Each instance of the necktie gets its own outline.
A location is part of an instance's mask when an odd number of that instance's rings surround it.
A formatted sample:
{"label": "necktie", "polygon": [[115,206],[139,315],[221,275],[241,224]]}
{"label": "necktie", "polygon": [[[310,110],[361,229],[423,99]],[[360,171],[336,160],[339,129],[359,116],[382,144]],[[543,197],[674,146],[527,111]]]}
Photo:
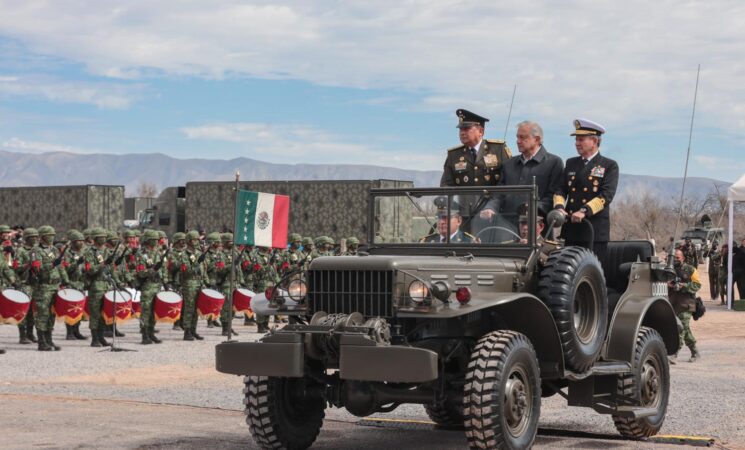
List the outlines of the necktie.
{"label": "necktie", "polygon": [[473,146],[470,150],[472,156],[475,161],[477,153],[477,152],[476,148],[473,148]]}
{"label": "necktie", "polygon": [[583,158],[582,160],[584,165],[585,165],[590,161],[587,159]]}

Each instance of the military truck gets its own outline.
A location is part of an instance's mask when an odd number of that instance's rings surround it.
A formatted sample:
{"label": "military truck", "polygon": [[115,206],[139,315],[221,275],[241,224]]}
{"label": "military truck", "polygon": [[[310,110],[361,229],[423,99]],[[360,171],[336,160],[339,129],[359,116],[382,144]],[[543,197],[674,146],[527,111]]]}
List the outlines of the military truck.
{"label": "military truck", "polygon": [[701,219],[700,225],[687,228],[682,234],[679,243],[682,244],[686,239],[690,239],[696,250],[698,261],[703,262],[705,257],[715,242],[720,248],[724,241],[724,228],[712,227],[712,222],[708,215],[703,215]]}
{"label": "military truck", "polygon": [[[545,229],[537,222],[536,188],[524,187],[463,188],[371,189],[369,203],[369,251],[355,256],[317,258],[305,272],[293,272],[251,302],[258,314],[290,314],[295,322],[273,330],[256,342],[227,342],[216,345],[216,369],[221,372],[245,376],[244,402],[248,425],[255,441],[263,448],[301,449],[311,446],[322,428],[325,407],[343,407],[358,417],[392,411],[402,404],[421,404],[435,425],[463,428],[470,448],[530,448],[536,436],[542,397],[560,394],[570,406],[586,407],[611,416],[619,433],[632,439],[655,435],[664,424],[670,388],[668,356],[677,352],[679,344],[675,314],[667,297],[667,283],[673,275],[665,262],[659,261],[650,241],[610,241],[604,262],[584,247],[562,247],[552,236],[554,225],[560,225],[564,216],[558,211],[549,213]],[[481,209],[509,196],[525,205],[524,211],[501,212],[489,221],[481,220]],[[422,219],[431,225],[424,237],[415,224]],[[397,217],[384,214],[391,204],[402,206]]]}
{"label": "military truck", "polygon": [[[153,200],[143,209],[137,210],[135,219],[124,223],[129,228],[137,228],[141,230],[152,229],[163,231],[170,236],[177,232],[181,232],[185,231],[186,218],[185,219],[186,203],[186,190],[184,186],[172,186],[164,189],[157,198]],[[136,203],[132,202],[132,208],[136,208]]]}
{"label": "military truck", "polygon": [[75,186],[58,186],[14,187],[0,188],[0,223],[6,223],[10,225],[37,226],[49,224],[59,231],[75,228],[80,230],[93,227],[104,227],[110,229],[117,229],[122,225],[124,218],[124,187],[108,185],[79,185]]}

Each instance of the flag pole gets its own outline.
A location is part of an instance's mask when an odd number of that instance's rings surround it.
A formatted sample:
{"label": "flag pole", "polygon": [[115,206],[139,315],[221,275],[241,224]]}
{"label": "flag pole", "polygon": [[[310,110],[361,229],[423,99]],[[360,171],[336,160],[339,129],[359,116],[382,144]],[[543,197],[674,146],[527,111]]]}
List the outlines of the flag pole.
{"label": "flag pole", "polygon": [[228,333],[226,342],[230,342],[232,339],[233,305],[233,293],[235,289],[236,253],[236,247],[235,243],[237,234],[237,229],[235,229],[237,210],[237,203],[239,188],[240,173],[236,169],[235,176],[234,196],[233,201],[234,205],[233,218],[233,244],[231,247],[231,261],[230,276],[228,298],[229,305],[228,306]]}

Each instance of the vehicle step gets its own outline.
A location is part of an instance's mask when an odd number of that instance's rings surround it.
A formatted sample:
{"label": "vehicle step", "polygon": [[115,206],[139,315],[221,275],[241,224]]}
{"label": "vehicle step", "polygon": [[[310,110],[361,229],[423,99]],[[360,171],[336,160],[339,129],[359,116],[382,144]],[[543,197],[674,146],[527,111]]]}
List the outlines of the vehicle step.
{"label": "vehicle step", "polygon": [[596,364],[586,372],[580,373],[569,371],[565,371],[565,378],[575,381],[584,379],[590,376],[599,375],[608,375],[629,373],[631,370],[631,366],[628,362],[606,361],[601,361]]}
{"label": "vehicle step", "polygon": [[648,417],[658,414],[658,410],[656,408],[652,408],[633,406],[619,406],[613,414],[618,416],[631,418],[636,419]]}

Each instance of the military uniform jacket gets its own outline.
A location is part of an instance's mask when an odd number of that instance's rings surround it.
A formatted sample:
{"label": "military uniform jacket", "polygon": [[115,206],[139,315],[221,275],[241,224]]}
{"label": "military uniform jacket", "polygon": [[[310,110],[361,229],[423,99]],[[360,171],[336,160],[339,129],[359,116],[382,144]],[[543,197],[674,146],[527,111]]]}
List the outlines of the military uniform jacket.
{"label": "military uniform jacket", "polygon": [[[452,243],[472,243],[476,239],[472,235],[461,230],[457,230],[451,238],[450,241]],[[444,243],[440,234],[438,233],[433,233],[421,239],[420,242],[425,243]]]}
{"label": "military uniform jacket", "polygon": [[683,312],[695,312],[695,294],[701,288],[701,284],[698,272],[693,266],[684,263],[680,266],[675,268],[676,274],[678,278],[679,290],[670,290],[669,298],[676,314]]}
{"label": "military uniform jacket", "polygon": [[83,253],[83,249],[77,252],[69,248],[65,254],[62,263],[62,269],[66,271],[68,278],[70,287],[81,291],[85,290],[85,286],[82,272],[80,270],[80,265],[84,263]]}
{"label": "military uniform jacket", "polygon": [[176,266],[175,274],[175,283],[179,288],[183,289],[184,285],[189,282],[197,282],[198,284],[202,284],[203,271],[202,262],[199,261],[201,256],[199,250],[192,250],[187,247],[187,248],[173,257],[173,265]]}
{"label": "military uniform jacket", "polygon": [[[586,218],[594,227],[594,242],[608,242],[610,237],[610,221],[609,206],[615,195],[619,177],[619,171],[617,163],[613,160],[598,154],[585,165],[581,157],[576,157],[568,159],[564,170],[563,183],[560,191],[554,194],[554,208],[564,207],[569,214],[578,211],[582,208],[586,208]],[[590,238],[586,233],[586,225],[580,224],[573,224],[568,220],[562,228],[562,237],[568,240],[586,241]]]}
{"label": "military uniform jacket", "polygon": [[268,287],[273,286],[279,282],[279,277],[275,268],[271,263],[271,255],[267,253],[257,252],[254,259],[254,264],[253,268],[254,272],[254,276],[255,290],[258,292],[262,292]]}
{"label": "military uniform jacket", "polygon": [[167,259],[163,256],[158,248],[149,249],[145,247],[140,250],[136,256],[135,279],[140,289],[147,283],[159,284],[168,282]]}
{"label": "military uniform jacket", "polygon": [[206,255],[204,261],[204,275],[206,284],[214,288],[219,288],[228,280],[229,274],[229,264],[223,252],[211,248],[206,251]]}
{"label": "military uniform jacket", "polygon": [[14,270],[12,268],[13,261],[11,258],[10,266],[4,254],[0,261],[0,287],[5,287],[15,285],[17,280]]}
{"label": "military uniform jacket", "polygon": [[502,176],[503,165],[512,155],[510,150],[503,140],[483,140],[474,159],[468,147],[462,145],[449,149],[444,165],[440,186],[496,186]]}

